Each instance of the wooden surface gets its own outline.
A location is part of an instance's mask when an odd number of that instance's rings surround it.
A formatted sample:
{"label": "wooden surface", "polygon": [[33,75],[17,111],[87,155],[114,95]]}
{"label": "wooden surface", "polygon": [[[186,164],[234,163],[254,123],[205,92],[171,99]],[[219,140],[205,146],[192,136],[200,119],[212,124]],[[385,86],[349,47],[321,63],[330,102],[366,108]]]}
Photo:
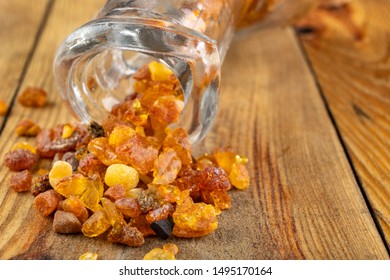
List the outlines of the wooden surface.
{"label": "wooden surface", "polygon": [[[232,44],[224,63],[220,107],[214,127],[204,141],[205,148],[229,145],[241,154],[248,156],[252,183],[249,190],[232,192],[232,208],[219,215],[219,228],[212,235],[196,239],[169,239],[180,247],[179,259],[389,259],[389,253],[389,141],[389,105],[388,58],[390,23],[389,13],[390,2],[377,1],[358,1],[371,17],[361,14],[359,9],[351,21],[364,26],[364,39],[360,36],[351,36],[351,31],[324,16],[324,24],[329,30],[317,33],[314,28],[300,37],[289,27],[258,32]],[[9,115],[0,119],[6,123],[0,139],[1,158],[19,138],[14,133],[15,124],[21,119],[30,118],[43,127],[69,121],[69,114],[57,95],[52,74],[52,62],[56,48],[68,33],[92,17],[105,1],[56,0],[52,2],[38,1],[35,7],[37,20],[25,26],[25,32],[1,33],[0,41],[13,40],[16,46],[35,30],[32,43],[23,50],[24,54],[9,77],[5,76],[0,98],[10,100],[27,86],[40,86],[50,93],[50,105],[43,109],[25,109],[15,102]],[[148,250],[166,243],[156,238],[147,239],[145,246],[134,248],[112,244],[98,238],[88,238],[81,235],[61,235],[53,233],[50,219],[40,217],[32,206],[32,196],[28,193],[19,195],[8,188],[10,172],[2,165],[0,171],[0,259],[75,259],[86,251],[96,251],[101,259],[141,259]],[[16,49],[11,47],[1,53],[1,61],[11,61]],[[22,18],[27,11],[16,4],[8,4],[7,9],[16,9]],[[8,10],[1,9],[0,23],[6,22]],[[0,74],[7,71],[8,63],[0,63]]]}

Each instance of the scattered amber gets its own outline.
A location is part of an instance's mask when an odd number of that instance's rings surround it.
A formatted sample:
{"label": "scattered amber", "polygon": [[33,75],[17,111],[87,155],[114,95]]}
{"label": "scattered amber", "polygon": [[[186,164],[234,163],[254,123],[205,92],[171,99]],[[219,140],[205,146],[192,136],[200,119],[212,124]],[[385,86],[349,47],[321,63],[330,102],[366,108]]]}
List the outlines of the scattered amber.
{"label": "scattered amber", "polygon": [[56,185],[64,178],[73,174],[72,166],[67,162],[59,160],[54,163],[52,168],[49,173],[49,182],[54,189]]}
{"label": "scattered amber", "polygon": [[176,260],[175,256],[178,252],[179,250],[177,246],[176,245],[171,243],[167,243],[167,244],[162,247],[164,248],[155,248],[150,251],[145,255],[143,259],[146,260]]}
{"label": "scattered amber", "polygon": [[6,114],[8,110],[8,106],[6,102],[4,100],[0,99],[0,116],[2,116],[6,115]]}
{"label": "scattered amber", "polygon": [[58,233],[64,234],[77,233],[81,231],[81,224],[78,218],[72,213],[59,210],[57,210],[54,215],[53,224],[53,230]]}
{"label": "scattered amber", "polygon": [[59,203],[62,198],[60,194],[58,194],[55,190],[51,189],[51,190],[46,191],[36,196],[34,200],[34,207],[38,210],[41,215],[45,217],[50,215],[53,211],[55,211]]}
{"label": "scattered amber", "polygon": [[89,252],[85,252],[87,253],[82,253],[84,254],[80,255],[79,260],[97,260],[98,256],[98,254],[97,253]]}
{"label": "scattered amber", "polygon": [[41,128],[32,121],[27,119],[25,120],[23,120],[18,123],[15,129],[16,134],[19,136],[28,136],[26,137],[36,136],[41,130]]}
{"label": "scattered amber", "polygon": [[229,179],[232,185],[239,189],[245,189],[249,187],[250,183],[250,178],[249,173],[246,167],[243,163],[241,163],[237,162],[233,164],[231,171],[229,175]]}
{"label": "scattered amber", "polygon": [[92,215],[83,223],[82,228],[81,230],[84,235],[88,237],[94,237],[98,236],[102,234],[110,228],[111,226],[110,222],[106,215],[104,211],[97,211]]}
{"label": "scattered amber", "polygon": [[21,171],[27,169],[31,169],[34,167],[38,160],[37,156],[30,151],[31,150],[23,149],[15,149],[17,150],[10,151],[5,154],[4,159],[4,163],[10,170],[17,171]]}
{"label": "scattered amber", "polygon": [[19,192],[29,191],[31,189],[32,181],[32,176],[30,172],[31,171],[25,170],[23,171],[22,171],[12,174],[10,178],[10,183],[9,181],[10,186],[14,191]]}
{"label": "scattered amber", "polygon": [[47,98],[47,94],[45,90],[41,89],[42,88],[27,87],[19,96],[18,98],[18,102],[22,105],[26,107],[42,107],[46,105]]}
{"label": "scattered amber", "polygon": [[184,102],[178,99],[177,97],[173,96],[162,96],[155,101],[150,111],[151,116],[155,117],[158,121],[164,124],[169,124],[176,123],[179,119],[181,113],[184,107]]}

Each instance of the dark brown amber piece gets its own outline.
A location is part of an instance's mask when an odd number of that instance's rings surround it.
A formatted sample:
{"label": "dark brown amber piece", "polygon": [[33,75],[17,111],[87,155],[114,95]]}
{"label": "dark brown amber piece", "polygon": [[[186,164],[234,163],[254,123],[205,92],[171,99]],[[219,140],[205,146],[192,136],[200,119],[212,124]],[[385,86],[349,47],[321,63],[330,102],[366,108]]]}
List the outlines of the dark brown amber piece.
{"label": "dark brown amber piece", "polygon": [[53,222],[53,230],[58,233],[64,234],[77,233],[81,231],[81,224],[78,218],[73,214],[69,212],[59,210],[55,212]]}
{"label": "dark brown amber piece", "polygon": [[31,189],[31,192],[33,196],[36,196],[48,190],[52,189],[52,186],[50,185],[49,178],[48,174],[45,174],[34,179],[33,182]]}
{"label": "dark brown amber piece", "polygon": [[34,167],[38,160],[37,156],[30,151],[31,150],[23,149],[17,149],[6,153],[4,157],[4,164],[10,169],[14,171],[20,171]]}

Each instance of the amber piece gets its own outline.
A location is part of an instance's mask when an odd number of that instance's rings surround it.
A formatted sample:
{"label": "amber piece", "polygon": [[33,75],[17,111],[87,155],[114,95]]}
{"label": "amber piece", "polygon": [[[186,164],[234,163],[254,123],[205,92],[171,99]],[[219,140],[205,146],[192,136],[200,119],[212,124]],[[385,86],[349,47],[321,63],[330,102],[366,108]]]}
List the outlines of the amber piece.
{"label": "amber piece", "polygon": [[104,130],[103,126],[94,121],[92,121],[88,126],[88,130],[90,134],[92,139],[94,138],[103,137],[105,136]]}
{"label": "amber piece", "polygon": [[231,207],[231,200],[230,195],[226,192],[228,191],[220,190],[217,189],[210,192],[210,196],[212,200],[212,202],[218,209],[222,210],[227,209]]}
{"label": "amber piece", "polygon": [[144,175],[145,175],[154,168],[154,162],[158,156],[158,150],[152,146],[150,142],[145,138],[136,133],[124,144],[120,146],[115,149],[116,153],[121,155],[122,157],[126,159],[127,163],[135,168],[139,172]]}
{"label": "amber piece", "polygon": [[86,127],[81,125],[74,126],[74,130],[71,136],[67,138],[62,138],[63,125],[59,125],[52,129],[44,129],[37,135],[36,140],[37,153],[43,158],[52,158],[58,153],[64,153],[70,151],[76,151],[78,145],[82,145],[88,138],[89,133]]}
{"label": "amber piece", "polygon": [[146,218],[148,222],[150,224],[157,221],[167,219],[169,215],[171,215],[174,211],[175,210],[172,204],[165,204],[160,207],[150,211],[147,213]]}
{"label": "amber piece", "polygon": [[112,226],[113,226],[117,223],[122,223],[125,221],[121,212],[115,205],[112,201],[107,198],[104,198],[104,196],[101,200],[102,205],[107,217],[109,220]]}
{"label": "amber piece", "polygon": [[167,243],[167,244],[162,247],[164,248],[155,248],[150,251],[145,255],[143,259],[146,260],[176,260],[175,254],[176,255],[177,254],[179,250],[177,246],[176,245],[171,243]]}
{"label": "amber piece", "polygon": [[192,163],[191,146],[187,133],[183,128],[176,128],[178,129],[173,129],[168,131],[167,135],[163,143],[163,147],[166,148],[171,148],[175,150],[181,161],[183,165],[187,165],[191,163]]}
{"label": "amber piece", "polygon": [[153,174],[154,177],[153,182],[155,184],[168,184],[172,182],[176,179],[177,175],[181,168],[181,162],[175,151],[171,148],[167,148],[162,152],[160,154],[154,163]]}
{"label": "amber piece", "polygon": [[23,149],[15,149],[17,150],[10,151],[5,154],[4,159],[4,163],[10,170],[17,171],[21,171],[27,169],[31,169],[34,167],[38,160],[37,156],[30,151],[31,150]]}
{"label": "amber piece", "polygon": [[117,154],[113,148],[109,145],[108,140],[106,137],[99,137],[101,138],[96,138],[92,140],[91,141],[88,145],[88,151],[94,155],[96,157],[104,164],[108,166],[112,164],[121,163],[125,163],[125,160],[121,157],[117,155],[121,153]]}
{"label": "amber piece", "polygon": [[159,193],[157,189],[153,188],[150,188],[146,190],[141,192],[140,193],[138,197],[138,201],[141,209],[143,213],[147,213],[149,211],[157,208],[161,206],[162,200],[161,194]]}
{"label": "amber piece", "polygon": [[66,162],[70,164],[72,168],[72,171],[76,171],[78,168],[79,162],[80,161],[76,159],[76,153],[74,152],[67,152],[65,153],[64,153],[61,159],[61,160]]}
{"label": "amber piece", "polygon": [[239,189],[245,189],[249,187],[250,183],[250,178],[249,173],[245,165],[241,163],[234,163],[232,167],[231,173],[229,174],[229,178],[231,182],[232,185]]}
{"label": "amber piece", "polygon": [[99,203],[103,195],[104,187],[102,182],[98,180],[92,180],[85,177],[80,174],[73,174],[72,176],[68,176],[61,180],[58,184],[53,187],[56,191],[62,195],[67,198],[71,197],[73,195],[79,198],[83,205],[87,208],[95,212],[101,209]]}
{"label": "amber piece", "polygon": [[151,236],[155,236],[156,234],[151,228],[149,224],[146,219],[146,215],[139,215],[139,216],[132,218],[130,222],[129,221],[129,226],[131,226],[135,227],[142,233],[144,237]]}
{"label": "amber piece", "polygon": [[38,153],[37,152],[35,147],[30,144],[26,142],[19,142],[15,143],[11,148],[10,151],[18,150],[19,149],[23,149],[28,150],[34,154]]}
{"label": "amber piece", "polygon": [[32,121],[28,119],[24,120],[21,120],[17,125],[15,129],[16,134],[19,136],[25,136],[29,137],[36,136],[41,130],[41,128]]}
{"label": "amber piece", "polygon": [[48,190],[52,189],[52,187],[50,184],[48,174],[40,176],[33,180],[33,183],[31,188],[31,192],[33,196],[36,196]]}
{"label": "amber piece", "polygon": [[87,253],[82,253],[84,254],[80,255],[79,260],[97,260],[98,256],[98,254],[97,253],[89,252],[85,252]]}
{"label": "amber piece", "polygon": [[214,207],[211,205],[203,203],[194,203],[189,197],[185,202],[177,206],[175,211],[173,214],[173,219],[175,224],[173,230],[173,234],[178,237],[183,237],[187,238],[204,236],[214,231],[218,227],[218,223],[216,219],[216,215]]}
{"label": "amber piece", "polygon": [[163,124],[169,124],[176,123],[179,119],[181,113],[184,107],[184,102],[174,96],[162,96],[155,101],[150,111],[150,114],[160,122]]}
{"label": "amber piece", "polygon": [[121,185],[125,187],[127,191],[136,187],[139,181],[139,176],[137,171],[132,167],[128,166],[124,164],[112,164],[107,168],[104,180],[107,186],[111,187],[117,185]]}
{"label": "amber piece", "polygon": [[72,213],[59,210],[57,210],[54,215],[53,224],[53,229],[56,233],[67,234],[73,233],[77,233],[81,231],[81,224],[78,218],[73,214]]}
{"label": "amber piece", "polygon": [[234,154],[230,148],[219,148],[214,151],[213,156],[215,159],[218,165],[219,166],[223,169],[229,174],[231,172],[232,166],[236,161],[236,154]]}
{"label": "amber piece", "polygon": [[61,137],[64,139],[68,138],[72,136],[74,131],[75,130],[73,126],[69,124],[64,124],[62,132]]}
{"label": "amber piece", "polygon": [[104,119],[102,123],[102,126],[104,130],[104,134],[103,136],[99,136],[101,137],[106,136],[104,137],[109,137],[109,136],[115,127],[119,125],[126,125],[132,127],[132,125],[121,120],[120,118],[113,115],[108,115],[107,118]]}
{"label": "amber piece", "polygon": [[24,171],[18,172],[11,175],[9,184],[12,189],[17,192],[21,192],[28,191],[31,189],[32,181],[32,176],[30,172],[31,171],[25,170]]}
{"label": "amber piece", "polygon": [[123,197],[125,198],[121,198],[115,201],[115,205],[122,213],[124,215],[128,217],[134,218],[139,216],[142,212],[137,198],[133,198]]}
{"label": "amber piece", "polygon": [[62,198],[60,194],[59,194],[54,190],[48,190],[48,191],[41,193],[35,197],[34,202],[34,207],[38,210],[41,215],[45,217],[50,215],[57,207],[59,203]]}
{"label": "amber piece", "polygon": [[73,214],[77,217],[81,224],[82,224],[88,219],[89,215],[88,211],[86,208],[79,199],[75,196],[71,195],[67,199],[60,201],[59,206],[58,204],[58,209],[61,210],[72,213]]}
{"label": "amber piece", "polygon": [[111,147],[115,148],[124,144],[132,138],[136,133],[136,132],[132,127],[124,125],[117,125],[112,131],[108,139],[108,142]]}
{"label": "amber piece", "polygon": [[173,74],[172,71],[163,64],[156,61],[153,61],[148,64],[148,66],[149,70],[151,79],[154,81],[165,81],[170,79]]}
{"label": "amber piece", "polygon": [[64,178],[70,176],[73,172],[72,167],[69,163],[64,161],[59,160],[55,162],[54,162],[53,166],[50,171],[49,174],[49,181],[51,185],[53,188]]}
{"label": "amber piece", "polygon": [[152,184],[148,185],[148,187],[149,191],[154,192],[155,192],[155,196],[154,194],[155,199],[161,201],[160,204],[172,203],[176,203],[181,200],[182,193],[178,187],[173,185],[155,185]]}
{"label": "amber piece", "polygon": [[18,102],[22,105],[26,107],[42,107],[46,105],[47,99],[47,95],[46,91],[40,88],[28,87],[19,95],[18,100]]}
{"label": "amber piece", "polygon": [[0,116],[5,116],[8,110],[8,105],[4,100],[0,99]]}
{"label": "amber piece", "polygon": [[82,228],[81,230],[84,235],[88,237],[94,237],[98,236],[102,234],[110,228],[111,226],[110,222],[106,215],[104,211],[98,211],[93,214],[83,223]]}
{"label": "amber piece", "polygon": [[143,234],[135,227],[130,226],[122,223],[118,223],[113,226],[113,227],[107,236],[107,240],[114,243],[119,243],[134,247],[143,245],[145,241],[144,238]]}
{"label": "amber piece", "polygon": [[156,82],[154,83],[148,83],[145,89],[143,89],[142,94],[140,100],[141,105],[147,110],[150,111],[157,99],[163,96],[173,96],[175,93],[175,89],[176,85],[171,83],[166,83]]}
{"label": "amber piece", "polygon": [[126,188],[121,185],[117,185],[115,186],[110,187],[104,192],[104,196],[112,201],[116,201],[117,200],[125,197],[127,192]]}
{"label": "amber piece", "polygon": [[79,164],[77,170],[82,174],[87,177],[91,179],[96,179],[94,180],[102,179],[104,178],[107,167],[107,166],[100,161],[94,154],[90,153],[89,153],[80,159]]}
{"label": "amber piece", "polygon": [[149,115],[148,111],[142,106],[139,99],[135,97],[135,99],[131,101],[131,105],[129,107],[123,114],[123,115],[121,119],[132,124],[136,126],[144,126],[147,124]]}

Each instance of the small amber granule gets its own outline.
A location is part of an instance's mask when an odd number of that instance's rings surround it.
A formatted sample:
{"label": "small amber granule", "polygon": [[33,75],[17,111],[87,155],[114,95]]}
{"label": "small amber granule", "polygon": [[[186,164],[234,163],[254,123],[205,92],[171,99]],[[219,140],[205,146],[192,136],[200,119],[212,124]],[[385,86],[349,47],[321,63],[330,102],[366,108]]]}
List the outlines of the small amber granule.
{"label": "small amber granule", "polygon": [[80,222],[82,224],[88,219],[89,215],[87,208],[83,205],[79,198],[75,196],[71,195],[70,197],[64,200],[60,201],[59,206],[58,204],[58,209],[61,210],[72,213]]}
{"label": "small amber granule", "polygon": [[4,164],[11,170],[16,171],[20,171],[28,169],[32,169],[38,161],[38,159],[36,155],[29,150],[27,149],[18,149],[7,152],[4,157]]}
{"label": "small amber granule", "polygon": [[62,198],[60,194],[59,194],[54,190],[50,190],[46,191],[36,196],[34,200],[34,207],[38,210],[41,215],[45,217],[50,215],[51,213],[55,211],[58,205]]}
{"label": "small amber granule", "polygon": [[111,226],[110,222],[107,216],[103,210],[99,210],[89,217],[83,224],[81,229],[83,234],[88,237],[94,237],[98,236],[102,234],[110,228]]}
{"label": "small amber granule", "polygon": [[4,100],[0,99],[0,116],[2,116],[6,115],[6,114],[8,110],[8,105]]}
{"label": "small amber granule", "polygon": [[26,120],[21,120],[17,125],[15,129],[15,133],[19,136],[23,136],[30,137],[36,136],[41,130],[41,128],[32,121],[28,119],[24,119]]}
{"label": "small amber granule", "polygon": [[23,171],[22,171],[12,174],[10,178],[10,183],[9,181],[10,186],[14,191],[19,192],[30,191],[32,183],[32,176],[29,170],[25,170]]}
{"label": "small amber granule", "polygon": [[49,173],[49,181],[51,185],[53,188],[64,178],[73,174],[72,166],[67,162],[59,160],[54,163],[52,168]]}
{"label": "small amber granule", "polygon": [[47,95],[46,91],[40,88],[31,87],[27,87],[19,96],[18,98],[18,102],[22,105],[26,107],[43,107],[46,105],[47,99]]}
{"label": "small amber granule", "polygon": [[87,253],[82,253],[84,254],[80,255],[79,260],[97,260],[98,256],[98,254],[97,253],[89,252],[85,252]]}
{"label": "small amber granule", "polygon": [[53,229],[55,232],[63,234],[78,233],[81,231],[81,224],[79,219],[72,213],[64,211],[58,210],[57,210],[54,215],[53,224]]}
{"label": "small amber granule", "polygon": [[112,164],[107,168],[104,180],[107,186],[112,187],[118,185],[124,186],[127,191],[136,187],[139,181],[139,179],[138,172],[133,168],[124,164]]}
{"label": "small amber granule", "polygon": [[175,254],[176,255],[177,254],[179,250],[177,246],[175,244],[171,243],[167,243],[161,248],[155,248],[150,251],[145,255],[143,259],[146,260],[176,260]]}
{"label": "small amber granule", "polygon": [[143,245],[145,243],[144,236],[137,228],[129,225],[125,223],[116,223],[112,228],[107,236],[107,240],[114,243],[119,243],[134,247]]}
{"label": "small amber granule", "polygon": [[13,151],[18,149],[22,149],[29,150],[31,153],[36,154],[37,154],[36,148],[30,144],[26,142],[19,142],[15,143],[11,148],[10,151]]}

